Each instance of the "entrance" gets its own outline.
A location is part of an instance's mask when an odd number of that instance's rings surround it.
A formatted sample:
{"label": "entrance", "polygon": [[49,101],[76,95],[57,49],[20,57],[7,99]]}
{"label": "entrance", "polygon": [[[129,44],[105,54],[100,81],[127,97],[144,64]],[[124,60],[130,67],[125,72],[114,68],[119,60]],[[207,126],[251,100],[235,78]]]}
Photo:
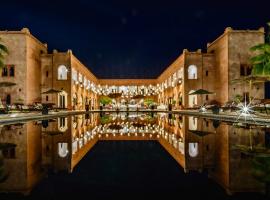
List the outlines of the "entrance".
{"label": "entrance", "polygon": [[63,92],[59,93],[58,98],[58,107],[61,108],[66,108],[67,106],[67,93],[65,91],[61,91]]}

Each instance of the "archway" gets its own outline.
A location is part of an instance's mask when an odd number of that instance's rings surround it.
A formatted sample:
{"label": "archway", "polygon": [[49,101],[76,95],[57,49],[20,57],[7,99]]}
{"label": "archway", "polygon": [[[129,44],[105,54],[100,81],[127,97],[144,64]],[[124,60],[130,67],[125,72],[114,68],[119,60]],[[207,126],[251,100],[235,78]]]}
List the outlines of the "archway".
{"label": "archway", "polygon": [[67,73],[68,71],[66,67],[67,66],[61,65],[58,67],[58,80],[67,80]]}
{"label": "archway", "polygon": [[197,79],[197,66],[193,65],[190,65],[188,68],[188,79]]}
{"label": "archway", "polygon": [[59,93],[58,96],[58,107],[61,108],[67,108],[67,92],[63,91]]}
{"label": "archway", "polygon": [[192,116],[189,116],[189,130],[197,130],[198,119]]}
{"label": "archway", "polygon": [[189,143],[189,156],[194,158],[195,156],[196,158],[199,152],[198,145],[198,143]]}
{"label": "archway", "polygon": [[[188,99],[189,99],[188,105],[190,106],[188,107],[194,107],[194,105],[197,105],[198,99],[197,100],[197,95],[189,95]],[[192,90],[188,93],[190,94],[194,92],[194,90]]]}
{"label": "archway", "polygon": [[68,121],[66,117],[62,117],[58,118],[58,130],[61,132],[65,132],[68,128]]}

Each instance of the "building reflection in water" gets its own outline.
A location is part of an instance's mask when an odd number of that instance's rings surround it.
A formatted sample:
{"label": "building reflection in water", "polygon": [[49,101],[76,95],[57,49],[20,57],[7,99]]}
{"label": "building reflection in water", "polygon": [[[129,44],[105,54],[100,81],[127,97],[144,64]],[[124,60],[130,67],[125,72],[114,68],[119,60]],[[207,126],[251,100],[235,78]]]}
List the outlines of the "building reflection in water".
{"label": "building reflection in water", "polygon": [[72,172],[74,168],[79,162],[99,140],[157,140],[175,160],[179,163],[186,173],[193,171],[207,171],[209,176],[225,189],[227,193],[252,191],[257,192],[264,192],[265,188],[265,184],[254,178],[252,160],[254,156],[250,155],[250,151],[245,151],[245,149],[253,149],[257,147],[265,149],[267,129],[260,127],[256,127],[239,125],[235,126],[227,123],[189,116],[158,114],[157,115],[116,113],[108,115],[91,114],[87,115],[79,115],[35,122],[29,122],[22,124],[4,125],[0,127],[0,190],[7,192],[20,192],[28,194],[37,183],[50,172],[55,173],[61,171]]}

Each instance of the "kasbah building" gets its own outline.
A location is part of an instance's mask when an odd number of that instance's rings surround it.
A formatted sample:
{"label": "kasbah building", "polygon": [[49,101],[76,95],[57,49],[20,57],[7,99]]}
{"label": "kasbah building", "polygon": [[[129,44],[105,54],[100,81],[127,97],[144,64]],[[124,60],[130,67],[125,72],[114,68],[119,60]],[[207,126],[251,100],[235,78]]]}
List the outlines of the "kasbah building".
{"label": "kasbah building", "polygon": [[[51,102],[60,108],[65,108],[69,110],[85,110],[85,105],[89,105],[90,109],[99,109],[99,96],[114,93],[122,93],[122,99],[126,98],[130,101],[134,95],[139,95],[143,98],[153,98],[159,105],[163,103],[167,108],[169,104],[175,103],[174,109],[188,108],[205,103],[209,103],[214,100],[223,105],[227,102],[233,100],[236,95],[240,95],[248,97],[255,97],[259,99],[264,99],[265,95],[265,87],[263,83],[254,85],[251,92],[246,84],[231,84],[232,80],[237,79],[250,74],[250,59],[255,53],[250,51],[251,47],[264,42],[264,27],[257,30],[234,30],[229,27],[225,29],[224,33],[211,43],[207,43],[207,51],[204,53],[199,49],[193,52],[184,49],[181,55],[159,76],[155,79],[99,79],[82,63],[73,54],[71,50],[64,52],[59,52],[55,50],[48,52],[47,44],[42,43],[30,33],[29,29],[24,28],[20,31],[0,31],[0,37],[4,45],[8,47],[9,53],[5,58],[6,67],[3,68],[1,73],[0,82],[11,82],[17,84],[10,87],[0,87],[0,98],[4,104],[12,104],[20,99],[26,105],[31,105],[37,102]],[[188,95],[193,91],[198,89],[204,89],[213,92],[213,95],[201,95],[203,96]],[[56,94],[45,94],[43,93],[51,89],[62,91]]]}

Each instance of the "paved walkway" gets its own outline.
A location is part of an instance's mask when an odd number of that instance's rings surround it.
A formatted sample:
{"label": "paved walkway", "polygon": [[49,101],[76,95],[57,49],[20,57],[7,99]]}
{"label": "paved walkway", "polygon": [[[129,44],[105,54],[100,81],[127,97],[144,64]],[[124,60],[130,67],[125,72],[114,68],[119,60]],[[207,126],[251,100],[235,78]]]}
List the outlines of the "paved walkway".
{"label": "paved walkway", "polygon": [[198,116],[206,118],[215,119],[223,121],[239,122],[257,124],[269,124],[270,127],[270,114],[269,116],[265,115],[260,116],[251,114],[251,115],[246,116],[238,114],[240,113],[234,112],[222,112],[218,114],[214,114],[211,112],[200,112],[196,110],[175,110],[171,112],[173,113],[187,115]]}
{"label": "paved walkway", "polygon": [[[240,116],[235,112],[229,112],[217,114],[214,114],[210,112],[206,112],[202,113],[197,110],[175,110],[168,112],[170,111],[158,110],[154,110],[154,112],[162,112],[187,115],[196,116],[224,121],[237,122],[249,123],[256,124],[266,124],[270,126],[270,115],[268,116],[257,116],[253,115],[247,116]],[[64,116],[69,115],[80,114],[84,114],[87,112],[83,111],[59,111],[57,112],[51,112],[50,111],[48,115],[43,115],[39,112],[21,113],[4,114],[0,115],[0,124],[7,123],[14,123],[22,121],[31,120],[35,120],[46,119]],[[140,112],[149,112],[152,110],[140,110]],[[100,112],[100,110],[93,110],[89,112]],[[104,110],[106,112],[114,112],[116,111]],[[135,111],[128,111],[131,112],[137,112]],[[125,111],[119,111],[122,112],[127,112]]]}

